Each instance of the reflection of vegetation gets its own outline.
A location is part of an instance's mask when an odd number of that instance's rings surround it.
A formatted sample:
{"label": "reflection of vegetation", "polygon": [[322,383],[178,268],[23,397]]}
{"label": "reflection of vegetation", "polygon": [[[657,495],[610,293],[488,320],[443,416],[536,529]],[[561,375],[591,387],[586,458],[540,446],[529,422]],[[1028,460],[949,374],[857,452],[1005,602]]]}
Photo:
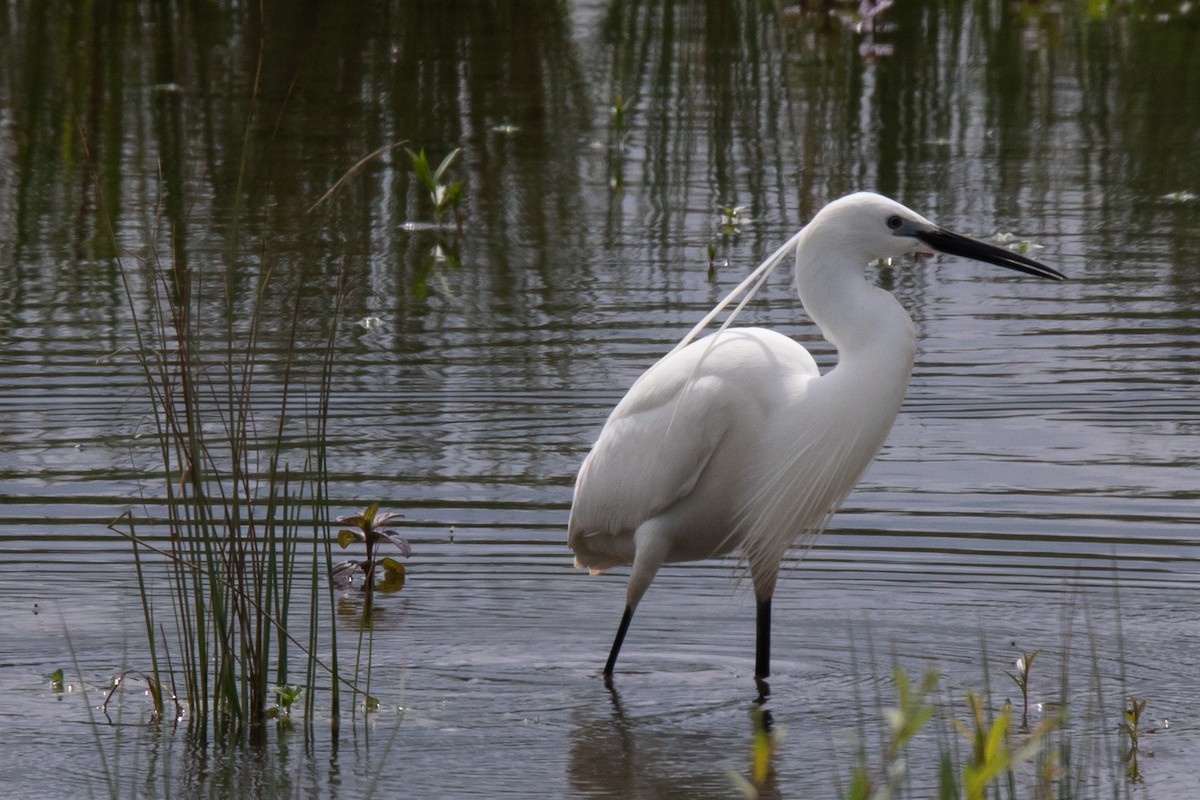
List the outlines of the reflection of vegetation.
{"label": "reflection of vegetation", "polygon": [[1139,782],[1143,779],[1139,764],[1140,746],[1141,718],[1148,702],[1146,698],[1139,698],[1133,695],[1128,695],[1128,702],[1123,711],[1123,721],[1120,728],[1126,745],[1121,756],[1126,765],[1126,774],[1132,782]]}
{"label": "reflection of vegetation", "polygon": [[[83,276],[108,284],[94,295],[110,303],[120,296],[114,270],[77,270],[74,259],[110,258],[116,243],[136,241],[157,200],[146,191],[160,175],[161,210],[169,219],[212,220],[213,226],[193,239],[178,237],[171,243],[180,262],[202,255],[227,262],[239,312],[254,292],[247,255],[268,252],[283,266],[278,279],[293,290],[302,276],[318,287],[345,253],[374,255],[348,262],[350,284],[366,286],[393,305],[401,324],[425,312],[434,283],[421,280],[429,248],[402,230],[404,222],[428,213],[429,188],[409,169],[404,151],[370,162],[337,206],[325,205],[319,226],[304,211],[360,156],[405,137],[440,157],[461,143],[464,147],[442,182],[463,184],[465,194],[438,198],[445,219],[472,218],[472,235],[462,256],[499,297],[522,291],[524,268],[544,251],[541,242],[582,232],[578,149],[596,111],[586,99],[566,4],[553,0],[459,4],[433,0],[411,0],[387,6],[315,7],[299,17],[280,3],[106,3],[93,5],[49,0],[13,6],[11,24],[0,26],[0,108],[11,109],[12,135],[0,167],[8,241],[35,253],[51,248],[47,266],[65,292]],[[0,258],[0,287],[28,283],[15,258]],[[238,100],[256,92],[257,113],[250,115]],[[264,308],[274,326],[284,324],[278,304]],[[95,182],[79,167],[86,162],[100,177]]]}
{"label": "reflection of vegetation", "polygon": [[614,93],[610,110],[610,117],[612,122],[613,140],[613,147],[623,148],[629,131],[626,117],[628,106],[626,99],[619,93]]}
{"label": "reflection of vegetation", "polygon": [[771,713],[761,704],[756,702],[751,707],[749,714],[752,726],[748,777],[731,770],[726,773],[743,796],[749,800],[756,800],[766,793],[771,797],[778,791],[775,782],[774,758],[783,740],[783,731],[773,724]]}

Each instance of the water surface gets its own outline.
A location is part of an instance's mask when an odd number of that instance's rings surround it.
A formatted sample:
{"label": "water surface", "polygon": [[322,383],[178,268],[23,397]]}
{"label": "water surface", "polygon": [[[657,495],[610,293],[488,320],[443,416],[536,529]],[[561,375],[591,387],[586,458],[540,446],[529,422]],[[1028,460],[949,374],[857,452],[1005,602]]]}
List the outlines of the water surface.
{"label": "water surface", "polygon": [[[735,561],[711,561],[665,568],[640,607],[611,696],[598,676],[623,604],[623,572],[592,579],[572,569],[564,535],[574,473],[613,404],[719,298],[829,199],[860,188],[884,192],[957,231],[1023,243],[1071,278],[1057,285],[948,258],[871,269],[916,320],[920,350],[907,400],[884,450],[813,551],[787,565],[776,598],[771,707],[788,734],[777,761],[779,796],[832,797],[853,763],[853,738],[890,696],[890,663],[943,671],[948,703],[989,680],[997,701],[1018,696],[1004,674],[1022,649],[1041,648],[1033,695],[1055,700],[1064,661],[1082,692],[1076,719],[1103,762],[1123,693],[1149,698],[1147,789],[1172,796],[1196,789],[1198,523],[1196,387],[1200,350],[1200,71],[1197,10],[1152,2],[1099,12],[1094,4],[897,3],[870,33],[857,32],[851,11],[715,2],[453,3],[400,2],[310,8],[314,21],[281,5],[10,3],[0,21],[0,509],[0,724],[6,743],[5,793],[30,798],[105,791],[104,764],[143,795],[269,791],[281,796],[360,796],[373,778],[410,796],[728,797],[748,754],[754,607]],[[303,285],[302,345],[318,360],[339,271],[354,288],[337,341],[337,376],[328,431],[335,515],[376,500],[401,511],[414,548],[407,587],[380,608],[373,680],[384,710],[334,736],[280,736],[264,761],[192,758],[179,735],[140,726],[147,709],[127,695],[122,726],[93,729],[79,695],[53,696],[46,677],[57,667],[96,690],[125,667],[144,668],[145,649],[128,545],[105,526],[126,510],[153,515],[162,498],[118,259],[188,265],[214,287],[204,309],[214,325],[250,313],[257,276],[272,268],[281,300],[267,309],[263,386],[277,385],[294,289]],[[425,225],[432,215],[400,148],[370,163],[327,205],[307,211],[362,156],[403,139],[438,155],[462,147],[454,173],[465,185],[462,234]],[[803,314],[782,269],[744,319],[795,335],[828,368],[835,356]],[[746,206],[734,228],[723,228],[719,206]]]}

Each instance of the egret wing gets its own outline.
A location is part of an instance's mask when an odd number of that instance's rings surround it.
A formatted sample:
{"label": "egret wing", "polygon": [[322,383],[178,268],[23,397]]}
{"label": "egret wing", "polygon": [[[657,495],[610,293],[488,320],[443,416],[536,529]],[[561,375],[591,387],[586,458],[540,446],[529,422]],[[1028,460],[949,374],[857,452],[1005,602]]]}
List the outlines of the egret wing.
{"label": "egret wing", "polygon": [[681,353],[658,362],[635,385],[610,415],[597,441],[582,465],[577,479],[569,527],[569,543],[581,565],[601,569],[631,560],[632,536],[637,527],[691,493],[728,432],[739,393],[722,377],[709,373],[694,373],[694,360]]}
{"label": "egret wing", "polygon": [[[746,473],[755,460],[774,408],[794,397],[819,372],[809,353],[791,339],[766,329],[745,328],[714,335],[667,356],[645,373],[613,411],[577,478],[568,539],[580,565],[600,569],[631,561],[634,550],[632,536],[639,526],[693,494],[700,480],[710,473],[720,482],[705,490],[739,493],[745,489]],[[732,535],[737,504],[712,496],[712,504],[692,504],[689,513],[702,515],[690,521],[687,535],[713,543],[713,537]],[[732,515],[722,522],[711,515],[726,510]]]}

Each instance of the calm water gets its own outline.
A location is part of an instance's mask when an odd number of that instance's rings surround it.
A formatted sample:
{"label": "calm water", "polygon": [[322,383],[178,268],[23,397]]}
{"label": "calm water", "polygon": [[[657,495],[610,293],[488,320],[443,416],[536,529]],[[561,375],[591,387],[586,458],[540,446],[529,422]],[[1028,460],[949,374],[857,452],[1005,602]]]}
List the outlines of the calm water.
{"label": "calm water", "polygon": [[[574,473],[612,405],[720,296],[831,198],[864,187],[892,195],[939,222],[977,236],[1011,235],[1072,278],[1054,285],[947,258],[874,270],[916,319],[921,345],[908,398],[885,449],[814,550],[787,568],[776,596],[772,709],[788,733],[777,762],[780,797],[833,797],[850,768],[860,719],[876,720],[894,657],[913,674],[935,664],[954,699],[973,686],[1019,700],[1007,677],[1019,648],[1041,648],[1032,699],[1057,700],[1064,661],[1072,674],[1082,740],[1104,764],[1124,691],[1149,699],[1145,795],[1184,797],[1200,789],[1200,665],[1196,592],[1200,585],[1200,397],[1200,9],[1190,4],[896,2],[872,32],[857,33],[849,6],[809,11],[747,2],[382,2],[357,4],[191,3],[0,3],[0,666],[3,795],[20,798],[106,793],[105,765],[130,794],[361,797],[377,776],[380,793],[418,797],[728,797],[748,754],[754,605],[733,561],[668,567],[647,594],[627,643],[614,698],[597,675],[623,605],[623,573],[593,579],[572,569],[564,534]],[[228,308],[215,289],[203,306],[213,325],[249,312],[258,275],[271,267],[281,299],[303,284],[303,344],[317,360],[339,269],[355,288],[338,340],[329,442],[336,515],[378,499],[400,511],[414,547],[407,588],[381,602],[372,682],[384,710],[336,737],[281,735],[261,760],[188,754],[182,736],[143,727],[148,705],[127,694],[121,725],[93,730],[79,692],[55,698],[46,678],[56,668],[95,691],[146,656],[128,546],[105,525],[126,510],[151,514],[161,498],[120,269],[154,255],[235,287]],[[318,212],[306,210],[363,155],[402,139],[440,155],[461,146],[452,174],[465,184],[462,235],[408,224],[432,218],[400,149],[369,164]],[[781,271],[745,319],[792,334],[833,363]],[[292,307],[268,302],[265,385],[273,385]],[[722,229],[718,206],[745,206],[735,230]]]}

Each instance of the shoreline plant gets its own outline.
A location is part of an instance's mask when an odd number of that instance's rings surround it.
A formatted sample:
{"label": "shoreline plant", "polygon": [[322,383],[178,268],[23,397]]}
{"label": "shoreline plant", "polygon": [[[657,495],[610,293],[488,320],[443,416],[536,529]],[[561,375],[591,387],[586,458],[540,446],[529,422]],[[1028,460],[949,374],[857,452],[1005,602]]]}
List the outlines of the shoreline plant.
{"label": "shoreline plant", "polygon": [[[366,695],[339,667],[332,548],[329,519],[327,432],[338,332],[349,291],[344,272],[331,277],[330,292],[312,293],[304,275],[284,286],[268,253],[242,254],[239,247],[240,202],[234,208],[227,263],[193,267],[175,239],[186,225],[179,203],[166,203],[148,226],[145,255],[121,255],[106,206],[98,209],[111,238],[134,341],[129,350],[140,369],[156,466],[151,468],[157,490],[143,490],[141,515],[128,511],[108,526],[131,543],[150,664],[149,670],[130,670],[148,683],[156,720],[184,721],[194,744],[265,743],[269,719],[292,724],[293,709],[303,704],[305,722],[314,720],[318,684],[328,688],[327,714],[335,731],[341,723],[341,688]],[[321,206],[363,163],[400,145],[382,147],[352,167],[309,211]],[[255,269],[253,294],[245,311],[240,280],[248,269]],[[327,309],[315,317],[304,303],[321,294],[329,296]],[[243,150],[235,195],[241,197],[248,156]],[[277,334],[282,319],[282,346],[264,344],[265,332]],[[248,143],[253,114],[246,124]]]}
{"label": "shoreline plant", "polygon": [[[880,700],[879,715],[886,724],[876,751],[865,744],[872,738],[860,707],[858,750],[847,781],[836,788],[840,800],[893,800],[906,797],[935,797],[941,800],[1076,800],[1105,797],[1129,797],[1142,779],[1138,763],[1140,719],[1146,700],[1127,694],[1118,737],[1102,735],[1115,729],[1106,707],[1097,662],[1090,665],[1092,684],[1074,696],[1068,691],[1070,672],[1065,649],[1058,699],[1037,705],[1045,713],[1032,727],[1017,723],[1017,708],[1007,700],[994,703],[989,690],[984,646],[984,691],[966,689],[958,699],[947,698],[940,673],[929,668],[916,684],[899,664],[892,667],[893,704],[886,705]],[[1016,674],[1004,673],[1020,687],[1027,704],[1031,666],[1038,650],[1023,651]]]}
{"label": "shoreline plant", "polygon": [[[109,527],[131,540],[151,662],[149,676],[157,714],[164,715],[164,681],[171,680],[173,697],[181,697],[189,729],[201,740],[262,742],[272,696],[282,702],[271,687],[290,686],[295,669],[304,675],[306,713],[311,718],[317,672],[330,674],[332,716],[338,717],[338,674],[335,626],[322,626],[316,611],[331,559],[326,536],[312,536],[326,526],[327,489],[324,433],[327,417],[334,341],[344,287],[339,287],[321,363],[315,376],[303,376],[298,366],[301,288],[296,290],[285,351],[280,362],[267,364],[259,342],[273,270],[263,267],[249,319],[226,313],[214,324],[216,312],[200,303],[201,277],[185,266],[161,264],[151,255],[140,272],[150,290],[149,311],[143,315],[124,261],[121,274],[137,340],[135,357],[143,373],[160,470],[162,495],[144,498],[156,537],[142,536],[131,511]],[[146,555],[165,556],[173,636],[166,629]],[[298,575],[310,573],[308,629],[301,639],[289,633],[289,618],[299,599]],[[329,665],[316,659],[325,627],[333,641]],[[279,385],[268,390],[258,385],[273,368],[280,374]]]}

